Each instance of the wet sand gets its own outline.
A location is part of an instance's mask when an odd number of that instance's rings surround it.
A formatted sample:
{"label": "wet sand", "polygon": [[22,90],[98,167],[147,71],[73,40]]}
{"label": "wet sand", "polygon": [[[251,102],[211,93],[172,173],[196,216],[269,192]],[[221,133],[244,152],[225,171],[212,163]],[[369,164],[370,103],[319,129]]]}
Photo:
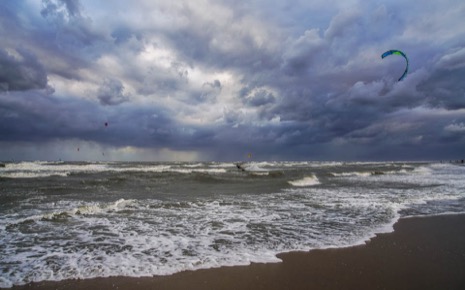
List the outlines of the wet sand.
{"label": "wet sand", "polygon": [[402,219],[395,224],[393,233],[379,235],[361,246],[339,249],[314,250],[309,252],[297,252],[281,254],[282,263],[270,264],[253,264],[249,266],[242,266],[184,272],[170,276],[147,278],[133,278],[121,277],[34,283],[22,286],[16,286],[11,289],[126,289],[130,290],[159,289],[266,289],[270,290],[285,289],[355,289],[359,290],[388,289],[439,289],[465,289],[465,214],[422,218],[414,218]]}

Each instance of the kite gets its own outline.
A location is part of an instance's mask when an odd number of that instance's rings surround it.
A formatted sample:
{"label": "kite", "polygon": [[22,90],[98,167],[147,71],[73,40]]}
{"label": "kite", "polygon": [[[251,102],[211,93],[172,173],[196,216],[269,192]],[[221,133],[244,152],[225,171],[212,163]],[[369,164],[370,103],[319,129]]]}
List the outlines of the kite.
{"label": "kite", "polygon": [[408,70],[408,59],[407,57],[402,51],[398,50],[388,50],[381,55],[382,59],[390,55],[399,55],[404,57],[406,61],[406,67],[404,72],[400,78],[397,80],[399,81],[403,80],[407,74]]}

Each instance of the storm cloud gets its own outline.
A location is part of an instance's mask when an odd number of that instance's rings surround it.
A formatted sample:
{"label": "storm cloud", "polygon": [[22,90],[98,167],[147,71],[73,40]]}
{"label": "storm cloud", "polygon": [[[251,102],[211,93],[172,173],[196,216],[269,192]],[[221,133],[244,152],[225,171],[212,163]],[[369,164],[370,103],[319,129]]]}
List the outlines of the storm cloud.
{"label": "storm cloud", "polygon": [[[0,3],[0,36],[2,40],[0,51],[0,160],[20,159],[24,156],[35,159],[57,159],[65,156],[70,159],[102,158],[100,151],[114,152],[104,156],[113,160],[159,160],[176,158],[215,160],[242,160],[252,151],[255,159],[339,160],[463,159],[465,144],[465,29],[463,23],[465,4],[458,0],[411,2],[396,0],[369,3],[361,1],[316,1],[291,3],[287,1],[240,3],[236,1],[114,1],[104,3],[87,0],[44,0],[40,2],[5,0]],[[404,69],[405,61],[397,56],[381,59],[381,54],[388,49],[399,49],[406,53],[410,61],[409,75],[402,81],[397,81]],[[77,145],[87,149],[75,152]],[[159,152],[169,152],[165,157]]]}
{"label": "storm cloud", "polygon": [[43,65],[39,62],[34,54],[23,48],[17,48],[19,49],[7,51],[0,49],[0,92],[11,91],[21,91],[35,89],[45,88],[47,84],[47,74]]}
{"label": "storm cloud", "polygon": [[97,97],[102,105],[117,105],[122,103],[128,100],[129,96],[125,95],[124,91],[124,87],[120,80],[114,79],[105,79],[99,88],[98,91]]}

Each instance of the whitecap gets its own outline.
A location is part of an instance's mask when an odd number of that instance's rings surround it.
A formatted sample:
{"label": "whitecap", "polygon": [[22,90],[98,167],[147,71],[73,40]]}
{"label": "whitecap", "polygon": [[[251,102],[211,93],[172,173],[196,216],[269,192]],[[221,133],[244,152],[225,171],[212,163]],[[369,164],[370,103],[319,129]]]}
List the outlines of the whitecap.
{"label": "whitecap", "polygon": [[308,176],[301,179],[292,181],[288,181],[288,183],[294,186],[301,187],[312,186],[320,184],[320,182],[318,178],[316,176],[312,175],[313,176]]}

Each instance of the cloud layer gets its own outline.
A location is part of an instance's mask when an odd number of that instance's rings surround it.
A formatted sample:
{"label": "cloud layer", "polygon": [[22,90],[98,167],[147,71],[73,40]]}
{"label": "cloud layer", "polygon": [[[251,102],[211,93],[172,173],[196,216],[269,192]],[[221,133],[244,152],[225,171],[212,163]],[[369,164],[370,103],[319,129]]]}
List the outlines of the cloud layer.
{"label": "cloud layer", "polygon": [[[465,4],[458,0],[410,2],[394,0],[369,3],[358,1],[276,1],[271,5],[261,0],[244,3],[229,0],[106,2],[69,0],[18,1],[6,0],[0,3],[0,152],[0,159],[95,159],[108,158],[112,159],[157,160],[172,159],[241,160],[251,151],[258,159],[353,160],[418,159],[441,159],[464,158],[465,138],[465,29],[463,22]],[[410,62],[409,75],[401,82],[396,82],[404,69],[405,62],[399,57],[380,58],[381,54],[388,49],[400,49],[408,55]]]}

